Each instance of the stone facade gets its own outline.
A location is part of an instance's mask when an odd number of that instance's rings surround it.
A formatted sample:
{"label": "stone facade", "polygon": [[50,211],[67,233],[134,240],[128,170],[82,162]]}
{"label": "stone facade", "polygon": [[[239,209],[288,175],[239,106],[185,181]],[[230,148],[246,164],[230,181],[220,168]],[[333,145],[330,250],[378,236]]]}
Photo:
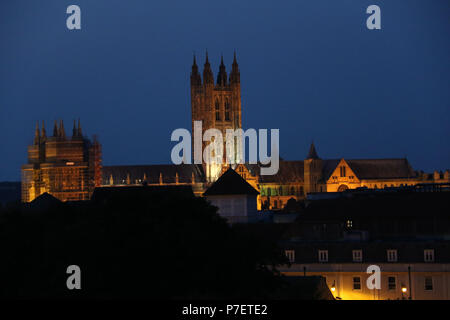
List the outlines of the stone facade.
{"label": "stone facade", "polygon": [[68,201],[89,200],[95,188],[101,184],[101,146],[94,138],[94,143],[83,136],[80,122],[78,120],[78,127],[74,121],[73,134],[71,138],[66,137],[64,126],[62,120],[59,125],[55,122],[53,136],[47,137],[44,122],[41,131],[37,125],[33,144],[28,147],[28,164],[22,166],[22,202],[30,202],[39,196],[44,193],[48,193],[62,201]]}
{"label": "stone facade", "polygon": [[[260,193],[257,198],[258,209],[282,209],[290,199],[303,200],[307,194],[323,192],[337,192],[364,187],[378,189],[393,187],[411,186],[423,183],[441,183],[450,182],[450,171],[427,174],[412,169],[407,159],[365,159],[361,160],[343,159],[321,159],[313,142],[305,159],[289,161],[280,159],[280,165],[278,173],[274,175],[260,175],[260,164],[238,164],[233,167],[248,183]],[[222,58],[216,82],[207,55],[201,78],[195,55],[190,78],[191,92],[192,128],[194,132],[194,121],[202,121],[202,135],[206,130],[215,128],[221,131],[225,138],[226,129],[238,129],[242,127],[240,71],[235,54],[229,78]],[[199,196],[228,169],[229,165],[182,165],[125,166],[104,167],[102,185],[107,186],[150,184],[190,184],[194,189],[194,193]]]}
{"label": "stone facade", "polygon": [[[194,121],[202,121],[202,138],[204,132],[209,129],[216,129],[220,130],[224,139],[226,136],[226,130],[230,129],[234,130],[242,128],[241,98],[240,73],[235,53],[230,74],[228,78],[222,56],[216,83],[214,77],[208,57],[206,52],[206,59],[203,72],[203,80],[200,75],[195,57],[193,62],[190,81],[191,89],[192,132],[194,132]],[[222,170],[222,165],[218,164],[205,165],[206,179],[211,182],[216,181]],[[240,158],[237,146],[240,141],[236,137],[235,142],[234,157],[236,161]],[[202,144],[202,151],[206,147],[205,143]]]}

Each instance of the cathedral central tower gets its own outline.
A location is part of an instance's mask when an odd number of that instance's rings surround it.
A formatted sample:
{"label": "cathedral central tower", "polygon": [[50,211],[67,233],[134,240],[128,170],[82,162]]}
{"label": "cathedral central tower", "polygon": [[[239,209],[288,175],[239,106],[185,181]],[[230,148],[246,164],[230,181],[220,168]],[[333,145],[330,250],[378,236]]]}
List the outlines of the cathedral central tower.
{"label": "cathedral central tower", "polygon": [[[202,121],[202,136],[205,131],[212,128],[217,129],[221,131],[225,142],[227,128],[235,130],[242,128],[241,117],[241,97],[240,72],[235,53],[234,56],[231,72],[228,78],[222,56],[216,83],[214,77],[208,57],[208,53],[206,53],[206,59],[203,70],[203,81],[199,71],[195,56],[194,57],[191,74],[191,100],[192,122],[192,132],[194,132],[194,121]],[[212,165],[205,165],[205,172],[208,180],[211,182],[216,180],[222,171],[222,164]],[[235,159],[240,159],[236,140],[235,147]]]}

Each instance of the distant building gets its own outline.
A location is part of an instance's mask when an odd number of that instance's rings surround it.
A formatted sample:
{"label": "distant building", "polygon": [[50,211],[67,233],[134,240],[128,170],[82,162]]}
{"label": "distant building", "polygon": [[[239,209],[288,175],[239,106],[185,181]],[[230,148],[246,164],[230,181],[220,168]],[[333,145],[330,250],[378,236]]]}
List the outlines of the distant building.
{"label": "distant building", "polygon": [[170,165],[163,164],[161,165],[144,165],[122,166],[108,166],[102,167],[102,176],[101,185],[104,187],[123,187],[148,185],[149,186],[169,186],[186,185],[191,186],[193,191],[196,196],[201,196],[206,189],[206,179],[202,165],[192,165],[184,164],[178,165],[168,164]]}
{"label": "distant building", "polygon": [[207,189],[203,195],[215,206],[218,208],[218,214],[226,219],[231,223],[241,222],[244,223],[255,221],[257,216],[257,202],[256,197],[260,193],[256,190],[239,175],[233,169],[229,168],[222,176]]}
{"label": "distant building", "polygon": [[[230,129],[234,130],[242,128],[240,71],[235,53],[231,72],[228,77],[222,56],[216,83],[214,77],[208,57],[206,52],[206,59],[203,72],[203,82],[197,66],[195,56],[194,57],[190,79],[191,95],[192,133],[194,130],[194,121],[202,121],[202,138],[205,131],[212,128],[220,130],[224,138],[226,137],[226,130]],[[207,182],[213,182],[218,179],[222,171],[222,164],[204,164]],[[235,137],[235,150],[230,150],[233,154],[235,161],[240,161],[241,157],[237,146],[241,141]],[[202,147],[206,147],[205,142]]]}
{"label": "distant building", "polygon": [[33,144],[28,147],[28,164],[22,166],[22,202],[30,202],[42,194],[48,193],[62,201],[89,200],[95,188],[101,184],[101,145],[95,140],[92,142],[87,138],[83,136],[80,121],[78,121],[78,125],[74,122],[72,137],[66,137],[64,126],[62,120],[59,125],[55,122],[52,136],[47,137],[44,122],[41,131],[38,123],[37,125]]}
{"label": "distant building", "polygon": [[[449,243],[427,243],[423,241],[404,242],[398,241],[387,242],[387,241],[377,243],[369,242],[320,242],[294,243],[286,244],[285,253],[291,261],[290,267],[285,266],[278,269],[286,276],[322,276],[335,297],[347,300],[391,300],[406,299],[421,300],[450,300],[450,257],[448,253],[450,249]],[[376,265],[380,267],[381,273],[381,289],[370,290],[365,283],[371,274],[367,274],[367,268],[371,265]]]}
{"label": "distant building", "polygon": [[413,170],[407,159],[329,159],[323,160],[319,158],[313,143],[306,159],[292,161],[280,160],[280,167],[277,174],[270,176],[260,175],[260,165],[239,164],[235,170],[260,192],[258,199],[258,209],[282,209],[289,199],[301,200],[306,198],[307,194],[322,192],[337,192],[364,187],[377,190],[393,187],[400,187],[413,186],[419,184],[427,184],[446,183],[450,182],[450,170],[429,174]]}
{"label": "distant building", "polygon": [[[394,186],[409,186],[421,183],[431,183],[450,182],[450,171],[427,174],[413,170],[407,159],[365,159],[361,160],[343,159],[321,159],[313,143],[312,143],[306,159],[290,161],[280,159],[280,165],[278,173],[274,175],[260,175],[260,164],[238,164],[232,168],[260,193],[257,197],[257,209],[282,209],[289,199],[302,200],[309,194],[319,192],[339,192],[360,187],[379,189]],[[204,66],[202,79],[195,57],[193,63],[190,78],[192,127],[195,121],[202,121],[202,131],[215,127],[224,133],[226,129],[238,129],[242,127],[240,71],[235,54],[229,77],[222,59],[216,81],[207,55]],[[195,194],[199,196],[228,169],[230,165],[169,165],[119,166],[109,166],[103,168],[102,186],[111,186],[139,185],[144,182],[151,185],[164,184],[192,184]],[[241,155],[236,152],[236,159],[241,159]]]}
{"label": "distant building", "polygon": [[[387,193],[354,195],[352,199],[345,198],[313,201],[291,226],[287,228],[280,243],[291,265],[278,268],[286,276],[322,276],[336,298],[357,300],[414,299],[450,300],[450,218],[447,214],[450,210],[447,192],[413,192]],[[369,275],[366,269],[371,265],[380,266],[381,288],[372,291],[366,284]]]}
{"label": "distant building", "polygon": [[[191,185],[196,196],[201,196],[230,166],[225,164],[188,164],[176,165],[172,164],[129,166],[107,166],[101,169],[100,145],[96,142],[92,143],[81,135],[81,129],[74,128],[74,136],[70,139],[66,139],[62,122],[59,128],[55,125],[53,137],[46,138],[44,128],[40,134],[38,128],[34,143],[29,148],[28,165],[24,166],[22,172],[22,201],[30,201],[46,191],[63,200],[78,200],[88,199],[95,186],[113,187],[122,186],[163,185]],[[277,210],[284,208],[289,199],[302,200],[309,194],[321,192],[337,192],[364,187],[374,189],[450,182],[450,170],[429,174],[413,170],[407,159],[321,159],[313,142],[305,159],[290,161],[280,159],[278,174],[272,175],[260,175],[261,164],[241,164],[232,166],[234,170],[259,192],[257,199],[258,210],[266,209]],[[240,71],[235,54],[229,76],[222,57],[216,81],[207,55],[201,77],[195,55],[190,76],[191,100],[191,118],[193,127],[195,121],[202,121],[202,134],[209,129],[215,128],[221,131],[224,136],[227,129],[242,129],[242,120]],[[234,157],[237,162],[243,160],[238,148],[234,148]],[[240,143],[240,137],[236,137],[235,143]]]}

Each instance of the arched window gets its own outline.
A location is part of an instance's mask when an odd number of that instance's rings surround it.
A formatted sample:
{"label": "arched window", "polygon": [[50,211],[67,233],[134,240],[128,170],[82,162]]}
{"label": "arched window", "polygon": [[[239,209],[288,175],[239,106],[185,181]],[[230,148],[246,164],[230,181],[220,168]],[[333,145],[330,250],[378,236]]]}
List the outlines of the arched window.
{"label": "arched window", "polygon": [[271,188],[269,188],[271,187],[267,188],[267,195],[270,196],[271,196]]}
{"label": "arched window", "polygon": [[220,121],[221,120],[220,113],[220,104],[218,100],[216,100],[215,105],[216,117],[216,121]]}
{"label": "arched window", "polygon": [[303,196],[304,194],[304,190],[302,186],[300,188],[300,196]]}
{"label": "arched window", "polygon": [[226,99],[225,102],[225,121],[230,121],[230,108],[231,110],[230,104],[228,99]]}
{"label": "arched window", "polygon": [[281,197],[282,193],[282,188],[280,185],[278,192],[279,190],[279,194]]}
{"label": "arched window", "polygon": [[291,190],[290,195],[295,195],[295,188],[293,187],[291,187]]}

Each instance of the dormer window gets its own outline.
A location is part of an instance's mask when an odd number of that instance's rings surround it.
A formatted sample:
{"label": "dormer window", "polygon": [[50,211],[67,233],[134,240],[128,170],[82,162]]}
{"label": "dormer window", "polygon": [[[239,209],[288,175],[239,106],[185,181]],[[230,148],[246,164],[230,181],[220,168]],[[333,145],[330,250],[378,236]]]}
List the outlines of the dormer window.
{"label": "dormer window", "polygon": [[424,262],[434,262],[434,249],[425,249],[424,252]]}

